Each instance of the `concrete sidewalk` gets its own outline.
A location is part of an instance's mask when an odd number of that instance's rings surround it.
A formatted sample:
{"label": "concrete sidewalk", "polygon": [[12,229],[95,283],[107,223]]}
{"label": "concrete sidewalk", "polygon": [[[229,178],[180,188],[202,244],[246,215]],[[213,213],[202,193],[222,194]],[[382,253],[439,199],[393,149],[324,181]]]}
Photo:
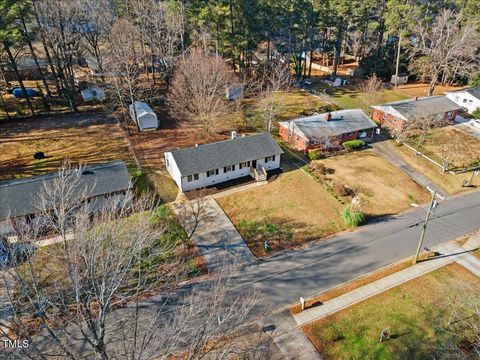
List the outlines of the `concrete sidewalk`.
{"label": "concrete sidewalk", "polygon": [[415,170],[400,158],[392,147],[393,145],[387,141],[378,142],[371,145],[374,151],[376,152],[388,161],[397,167],[406,174],[413,180],[423,187],[427,187],[438,192],[443,195],[448,194],[445,190],[440,187],[432,182],[424,176]]}
{"label": "concrete sidewalk", "polygon": [[[220,269],[225,265],[238,264],[244,264],[256,261],[255,255],[253,255],[243,239],[223,210],[217,203],[213,197],[208,196],[204,198],[206,209],[206,220],[200,223],[192,239],[203,257],[209,271],[213,272]],[[177,203],[173,208],[177,213],[182,203]]]}
{"label": "concrete sidewalk", "polygon": [[301,328],[299,328],[290,313],[289,308],[275,313],[263,320],[262,327],[272,329],[270,330],[265,330],[272,338],[275,343],[282,353],[286,360],[295,360],[299,359],[304,360],[321,360],[322,356],[321,355],[303,332]]}
{"label": "concrete sidewalk", "polygon": [[451,263],[456,261],[468,259],[472,261],[471,257],[478,262],[478,269],[480,273],[480,260],[470,254],[463,248],[452,242],[434,248],[436,251],[442,254],[442,256],[421,262],[413,266],[351,291],[324,303],[323,305],[306,310],[293,316],[299,326],[312,322],[339,311],[385,291]]}

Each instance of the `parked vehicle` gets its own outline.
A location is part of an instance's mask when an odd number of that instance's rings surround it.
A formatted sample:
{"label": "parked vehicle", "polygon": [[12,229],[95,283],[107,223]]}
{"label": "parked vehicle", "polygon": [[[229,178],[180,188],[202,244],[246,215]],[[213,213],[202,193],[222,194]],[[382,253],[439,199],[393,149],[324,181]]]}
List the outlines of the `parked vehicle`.
{"label": "parked vehicle", "polygon": [[[13,90],[12,88],[12,93],[15,98],[25,98],[25,94],[23,92],[21,88],[14,88]],[[31,88],[26,88],[26,97],[31,98],[40,96],[39,92]]]}

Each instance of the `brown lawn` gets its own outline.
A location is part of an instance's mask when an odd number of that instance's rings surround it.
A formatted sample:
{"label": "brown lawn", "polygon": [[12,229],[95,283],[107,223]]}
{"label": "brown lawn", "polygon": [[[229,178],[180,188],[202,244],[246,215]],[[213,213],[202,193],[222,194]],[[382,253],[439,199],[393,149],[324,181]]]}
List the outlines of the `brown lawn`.
{"label": "brown lawn", "polygon": [[[337,313],[307,325],[303,328],[306,334],[326,359],[405,359],[409,358],[422,359],[432,358],[436,348],[445,343],[452,341],[474,356],[471,345],[466,342],[460,343],[466,332],[455,320],[458,318],[451,317],[453,307],[459,311],[460,318],[467,319],[472,316],[472,310],[461,305],[473,299],[480,293],[480,279],[459,265],[454,263],[389,290]],[[390,326],[391,339],[380,344],[379,339],[381,330]]]}
{"label": "brown lawn", "polygon": [[[403,160],[414,169],[442,188],[449,194],[455,194],[470,189],[462,186],[463,179],[469,181],[471,177],[471,173],[467,173],[455,175],[448,173],[441,172],[441,168],[420,156],[416,156],[415,152],[405,146],[400,146],[391,142],[391,148],[395,150],[402,160]],[[480,186],[480,180],[478,176],[473,178],[472,186]]]}
{"label": "brown lawn", "polygon": [[324,164],[326,168],[331,170],[322,181],[327,183],[335,190],[335,186],[342,185],[354,191],[352,195],[359,195],[362,201],[362,210],[368,215],[374,216],[392,214],[399,212],[408,208],[412,202],[421,203],[428,201],[429,197],[428,192],[412,180],[405,174],[388,162],[370,150],[366,150],[317,161],[319,163]]}
{"label": "brown lawn", "polygon": [[300,245],[310,240],[322,238],[344,228],[339,215],[342,205],[338,202],[315,180],[301,170],[296,170],[287,173],[283,173],[274,180],[265,185],[246,191],[228,196],[222,197],[217,200],[242,235],[253,252],[258,256],[264,255],[263,242],[268,238],[272,251],[276,251]]}
{"label": "brown lawn", "polygon": [[[80,163],[87,164],[98,163],[120,159],[132,164],[132,156],[124,133],[115,119],[102,114],[94,113],[84,113],[78,114],[5,121],[0,122],[0,131],[2,135],[0,139],[0,179],[18,178],[41,174],[54,171],[59,167],[64,159],[68,159],[74,164]],[[34,160],[33,155],[37,150],[45,153],[46,158],[42,160]]]}
{"label": "brown lawn", "polygon": [[[445,127],[436,129],[426,136],[419,150],[426,155],[441,165],[442,161],[442,153],[444,153],[450,157],[453,155],[453,164],[449,167],[452,169],[467,169],[479,164],[480,160],[480,140],[453,127]],[[407,142],[416,149],[417,146],[417,140],[414,138]],[[452,148],[444,147],[451,143]],[[458,150],[452,147],[458,144]]]}

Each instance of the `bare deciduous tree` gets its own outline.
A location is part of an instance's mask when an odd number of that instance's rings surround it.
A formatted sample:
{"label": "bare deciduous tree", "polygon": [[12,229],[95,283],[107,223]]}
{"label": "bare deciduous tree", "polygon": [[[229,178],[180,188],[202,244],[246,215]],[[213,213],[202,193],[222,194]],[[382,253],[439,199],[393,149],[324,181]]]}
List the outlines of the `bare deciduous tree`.
{"label": "bare deciduous tree", "polygon": [[184,201],[180,203],[176,206],[176,212],[178,219],[184,228],[186,232],[187,236],[186,240],[187,242],[186,246],[189,246],[192,238],[199,226],[201,224],[210,220],[208,209],[208,200],[204,193],[200,192],[198,197],[194,199]]}
{"label": "bare deciduous tree", "polygon": [[360,91],[365,94],[362,99],[365,105],[365,108],[369,109],[371,105],[379,103],[381,101],[380,97],[383,90],[383,84],[381,79],[374,74],[366,80],[361,82],[359,86]]}
{"label": "bare deciduous tree", "polygon": [[453,77],[459,75],[470,75],[474,70],[479,68],[478,53],[478,49],[480,45],[480,37],[477,30],[477,26],[471,21],[464,22],[463,16],[450,10],[442,10],[436,17],[433,23],[423,26],[418,29],[418,40],[412,48],[410,68],[412,72],[421,78],[428,80],[430,84],[428,91],[428,96],[432,95],[436,84],[440,76],[446,76]]}
{"label": "bare deciduous tree", "polygon": [[272,132],[272,125],[274,120],[284,107],[284,105],[278,98],[278,94],[282,91],[288,90],[293,84],[293,78],[288,65],[277,61],[272,61],[265,65],[259,71],[259,72],[254,80],[254,86],[257,91],[257,95],[259,99],[259,108],[264,118],[266,127],[268,132]]}
{"label": "bare deciduous tree", "polygon": [[233,112],[233,107],[226,97],[226,88],[236,83],[236,78],[232,70],[222,58],[210,55],[199,49],[192,49],[184,59],[180,60],[174,72],[172,83],[167,99],[171,115],[180,122],[202,126],[204,133],[205,140],[209,141],[213,132],[217,131]]}
{"label": "bare deciduous tree", "polygon": [[[171,274],[155,270],[159,260],[174,254],[171,243],[158,240],[167,229],[166,224],[157,221],[153,200],[135,198],[130,191],[105,199],[88,201],[89,189],[82,178],[83,168],[76,169],[66,166],[59,171],[53,186],[45,187],[38,198],[39,215],[23,226],[18,227],[17,242],[25,245],[37,242],[45,228],[60,239],[56,245],[40,248],[23,263],[19,262],[2,274],[13,316],[8,323],[0,323],[0,330],[29,341],[29,348],[20,350],[23,358],[44,359],[54,356],[71,359],[90,358],[115,359],[164,359],[179,358],[200,359],[210,353],[219,358],[232,354],[242,354],[254,350],[239,342],[238,334],[243,332],[254,320],[252,309],[257,297],[248,294],[231,291],[229,283],[235,269],[225,270],[221,276],[199,283],[195,288],[187,287],[174,291],[180,279],[185,278],[180,268],[170,269]],[[141,301],[154,291],[162,295],[146,302]],[[49,261],[37,262],[37,256],[42,256]]]}

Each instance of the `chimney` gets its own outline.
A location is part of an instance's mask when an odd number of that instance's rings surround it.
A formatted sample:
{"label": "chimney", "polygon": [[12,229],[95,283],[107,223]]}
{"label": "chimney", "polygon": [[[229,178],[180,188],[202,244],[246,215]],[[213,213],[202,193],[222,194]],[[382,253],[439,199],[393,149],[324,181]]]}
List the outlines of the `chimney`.
{"label": "chimney", "polygon": [[331,112],[328,112],[325,117],[326,121],[331,121],[332,117],[332,116]]}
{"label": "chimney", "polygon": [[231,134],[231,139],[237,139],[237,132],[236,131],[232,131]]}

